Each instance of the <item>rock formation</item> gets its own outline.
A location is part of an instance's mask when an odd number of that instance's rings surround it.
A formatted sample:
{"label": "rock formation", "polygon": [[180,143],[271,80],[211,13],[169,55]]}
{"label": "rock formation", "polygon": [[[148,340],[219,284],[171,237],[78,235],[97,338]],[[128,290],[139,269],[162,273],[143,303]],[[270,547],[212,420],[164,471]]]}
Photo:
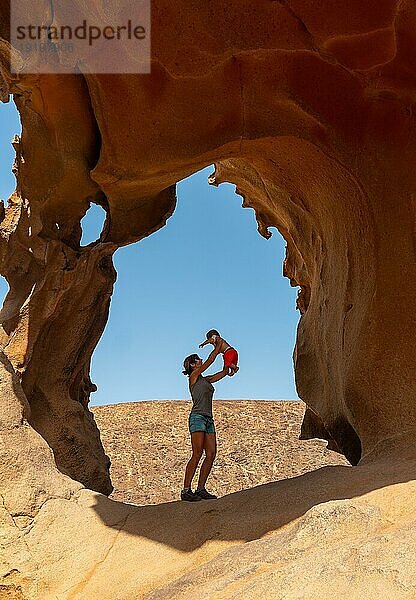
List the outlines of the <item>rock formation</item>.
{"label": "rock formation", "polygon": [[[22,139],[15,139],[17,188],[4,212],[0,227],[0,271],[11,286],[0,315],[2,357],[8,392],[0,399],[6,415],[2,421],[3,457],[13,456],[17,434],[25,449],[14,459],[22,465],[37,465],[34,488],[51,498],[59,487],[74,491],[69,479],[55,471],[46,445],[52,449],[59,471],[93,490],[108,494],[111,488],[106,457],[88,403],[93,384],[89,376],[90,358],[104,328],[115,275],[111,257],[118,247],[142,239],[162,226],[175,208],[175,182],[212,162],[217,166],[210,183],[232,182],[256,213],[260,232],[267,237],[269,227],[276,226],[288,242],[284,269],[292,284],[300,286],[298,305],[302,315],[293,358],[299,395],[307,404],[302,437],[323,437],[354,464],[384,458],[393,462],[412,457],[416,416],[415,349],[416,320],[411,308],[416,292],[415,228],[415,65],[416,9],[413,0],[324,0],[318,4],[307,0],[262,0],[254,4],[235,0],[200,3],[152,1],[152,73],[139,75],[37,75],[11,74],[9,68],[8,2],[3,3],[0,17],[1,97],[5,102],[12,93],[22,120]],[[106,223],[98,241],[82,249],[80,221],[92,202],[106,209]],[[35,7],[47,18],[50,2],[40,0]],[[28,513],[15,507],[13,515]]]}
{"label": "rock formation", "polygon": [[[266,0],[252,7],[230,0],[226,13],[216,1],[193,10],[193,34],[200,49],[185,43],[188,5],[153,2],[152,73],[140,75],[10,75],[7,71],[7,42],[3,42],[3,88],[13,94],[22,119],[22,138],[15,141],[17,189],[3,223],[1,271],[11,287],[2,312],[3,346],[19,376],[31,407],[31,423],[53,449],[59,468],[87,486],[109,493],[108,464],[88,407],[90,357],[104,327],[114,278],[112,255],[118,246],[139,240],[162,226],[175,208],[175,182],[208,164],[217,163],[211,183],[234,182],[246,205],[255,208],[261,234],[268,236],[268,227],[276,226],[287,240],[286,276],[301,289],[298,304],[302,314],[294,356],[298,393],[308,406],[302,436],[324,436],[354,463],[397,442],[415,423],[414,407],[407,399],[415,396],[413,343],[416,321],[408,307],[416,286],[414,251],[414,136],[412,51],[414,7],[411,1],[385,0],[374,8],[359,2],[324,2],[319,11],[304,0],[278,2]],[[107,220],[99,242],[80,248],[80,221],[92,201],[107,211]],[[64,334],[71,322],[71,335]]]}

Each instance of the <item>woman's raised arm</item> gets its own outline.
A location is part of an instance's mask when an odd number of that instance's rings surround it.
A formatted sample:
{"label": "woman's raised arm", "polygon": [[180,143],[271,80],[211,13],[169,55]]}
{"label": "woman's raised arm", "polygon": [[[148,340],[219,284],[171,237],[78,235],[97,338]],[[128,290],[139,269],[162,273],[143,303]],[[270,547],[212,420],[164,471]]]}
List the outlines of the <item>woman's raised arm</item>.
{"label": "woman's raised arm", "polygon": [[228,376],[229,369],[228,367],[224,367],[223,370],[212,375],[208,376],[206,376],[206,381],[207,379],[210,383],[214,383],[224,378],[227,374]]}
{"label": "woman's raised arm", "polygon": [[205,371],[214,361],[218,355],[220,351],[220,343],[217,343],[216,347],[212,350],[207,359],[198,367],[193,370],[190,376],[190,382],[191,386],[194,383],[201,373]]}

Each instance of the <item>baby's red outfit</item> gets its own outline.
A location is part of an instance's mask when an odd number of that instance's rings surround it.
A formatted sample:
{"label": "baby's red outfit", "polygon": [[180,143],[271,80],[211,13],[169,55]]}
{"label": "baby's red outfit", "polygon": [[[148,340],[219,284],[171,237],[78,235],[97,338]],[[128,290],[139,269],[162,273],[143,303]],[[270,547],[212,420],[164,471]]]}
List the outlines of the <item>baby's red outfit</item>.
{"label": "baby's red outfit", "polygon": [[223,356],[224,360],[224,367],[230,367],[232,363],[233,365],[237,366],[238,359],[238,355],[237,351],[233,348],[229,348],[224,352]]}

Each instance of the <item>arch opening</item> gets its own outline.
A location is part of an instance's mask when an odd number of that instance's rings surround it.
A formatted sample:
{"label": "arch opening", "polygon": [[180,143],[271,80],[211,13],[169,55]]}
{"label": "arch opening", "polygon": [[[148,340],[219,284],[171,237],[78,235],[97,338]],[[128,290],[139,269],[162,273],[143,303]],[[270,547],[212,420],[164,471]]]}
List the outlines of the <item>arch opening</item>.
{"label": "arch opening", "polygon": [[[187,395],[181,364],[184,357],[197,348],[207,330],[216,325],[230,342],[239,346],[245,365],[238,377],[223,382],[221,396],[225,398],[296,399],[291,358],[298,318],[295,310],[296,292],[281,275],[285,252],[284,241],[277,229],[270,240],[258,235],[254,211],[241,209],[241,197],[235,194],[233,184],[223,184],[217,188],[206,184],[213,167],[208,167],[178,183],[178,201],[176,209],[163,228],[135,244],[120,248],[114,256],[118,277],[111,303],[109,322],[92,358],[92,379],[98,386],[98,392],[92,396],[92,404],[96,405],[148,399],[184,399]],[[122,382],[108,369],[111,362],[115,372],[123,372]],[[157,378],[160,368],[166,369],[167,377]],[[135,369],[129,368],[132,360],[138,365]],[[157,365],[153,358],[158,355]]]}
{"label": "arch opening", "polygon": [[[75,478],[106,493],[111,487],[108,475],[108,462],[88,405],[93,386],[89,373],[92,353],[106,325],[116,272],[112,260],[115,249],[156,233],[172,214],[176,200],[174,182],[178,176],[194,171],[198,163],[207,164],[207,159],[202,159],[164,174],[166,187],[158,192],[149,181],[146,193],[133,181],[117,189],[119,179],[110,182],[108,189],[97,190],[97,183],[87,179],[75,206],[68,201],[73,191],[66,180],[57,183],[58,201],[51,195],[43,216],[35,197],[33,205],[27,206],[27,216],[32,223],[46,215],[56,231],[51,235],[51,228],[33,229],[33,237],[39,241],[43,249],[37,255],[45,257],[35,262],[26,254],[28,260],[24,303],[30,295],[29,317],[26,325],[28,334],[25,345],[17,345],[18,338],[12,336],[8,349],[15,352],[14,363],[22,376],[22,385],[31,405],[31,424],[53,447],[58,465]],[[216,171],[210,182],[214,184],[233,182],[244,199],[243,206],[254,208],[260,233],[268,238],[270,228],[276,227],[288,243],[284,269],[292,285],[302,287],[297,303],[301,313],[301,344],[296,344],[295,353],[297,387],[301,398],[323,415],[323,422],[329,441],[337,434],[336,413],[344,411],[345,383],[342,378],[349,345],[353,338],[345,333],[345,306],[352,307],[354,303],[349,296],[352,283],[354,296],[363,282],[363,278],[351,282],[345,262],[351,263],[350,240],[366,224],[360,205],[362,194],[346,171],[314,145],[302,139],[287,136],[274,140],[246,140],[238,157],[232,157],[235,145],[216,164]],[[80,247],[81,229],[79,222],[85,213],[85,203],[98,196],[105,198],[108,218],[100,237],[103,243]],[[358,222],[359,226],[347,234],[331,213],[331,205],[346,197],[349,201],[341,208]],[[96,454],[95,464],[80,464],[77,458],[69,465],[68,441],[84,448],[79,454]],[[333,305],[328,305],[326,295],[331,284],[326,275],[334,266],[340,293]],[[59,404],[59,411],[67,416],[66,402],[75,416],[59,430],[51,423],[51,416]],[[46,377],[41,367],[45,359],[45,347],[49,356],[54,355],[54,372]],[[73,322],[71,336],[64,347],[60,341],[64,323]],[[326,375],[323,354],[331,350],[338,359],[329,364],[330,376]],[[330,346],[341,341],[347,350],[341,353]],[[66,213],[56,228],[56,215],[62,210]],[[78,434],[84,427],[91,432],[88,439]],[[354,427],[356,419],[351,411],[346,420]],[[102,179],[103,174],[95,169],[90,173]],[[332,247],[333,253],[325,253],[325,245]],[[51,289],[54,309],[50,314]],[[67,230],[61,235],[61,221]],[[371,251],[363,259],[371,261]],[[363,313],[355,321],[358,325]]]}
{"label": "arch opening", "polygon": [[[0,162],[2,166],[0,177],[0,224],[5,216],[5,209],[9,204],[9,199],[16,190],[16,175],[18,168],[19,155],[16,151],[18,148],[22,127],[19,113],[13,100],[11,95],[9,95],[9,102],[0,102],[0,129],[1,133],[0,154]],[[4,302],[10,291],[9,283],[4,275],[0,274],[0,319],[8,320],[8,314],[15,314],[16,297],[9,297],[9,307],[3,306]],[[30,228],[28,227],[27,233],[30,234]]]}
{"label": "arch opening", "polygon": [[81,220],[80,225],[82,230],[82,234],[80,242],[80,246],[83,247],[93,244],[98,243],[103,232],[107,216],[107,214],[103,207],[98,204],[91,202],[87,212]]}
{"label": "arch opening", "polygon": [[[241,369],[237,376],[216,383],[216,415],[226,421],[218,425],[222,455],[220,468],[214,470],[211,485],[218,486],[219,472],[223,479],[222,494],[297,474],[313,465],[344,464],[343,459],[326,450],[320,442],[297,443],[302,410],[298,402],[276,403],[275,413],[270,399],[297,399],[293,378],[292,354],[298,317],[295,307],[297,290],[281,275],[285,252],[285,240],[274,226],[273,235],[259,236],[254,210],[241,209],[242,198],[235,193],[235,185],[226,182],[214,187],[206,185],[213,168],[208,167],[177,183],[177,208],[164,227],[138,242],[117,250],[114,260],[117,276],[108,323],[92,357],[91,376],[98,389],[91,397],[91,406],[99,427],[104,446],[112,459],[112,480],[115,487],[114,499],[139,503],[150,503],[176,500],[178,481],[182,476],[177,466],[185,464],[188,450],[186,415],[190,408],[186,378],[181,374],[184,355],[197,351],[206,356],[210,350],[197,350],[206,331],[215,325],[228,341],[239,348]],[[223,401],[233,399],[246,416],[251,432],[250,440],[267,459],[259,465],[249,442],[235,422],[232,403]],[[266,414],[277,421],[268,429],[264,421]],[[287,434],[281,431],[281,418],[290,424]],[[209,372],[214,373],[222,367],[220,358]],[[294,464],[289,468],[287,455],[293,453]],[[240,450],[230,446],[233,434]],[[165,411],[169,420],[154,418]],[[261,406],[246,400],[266,400]]]}

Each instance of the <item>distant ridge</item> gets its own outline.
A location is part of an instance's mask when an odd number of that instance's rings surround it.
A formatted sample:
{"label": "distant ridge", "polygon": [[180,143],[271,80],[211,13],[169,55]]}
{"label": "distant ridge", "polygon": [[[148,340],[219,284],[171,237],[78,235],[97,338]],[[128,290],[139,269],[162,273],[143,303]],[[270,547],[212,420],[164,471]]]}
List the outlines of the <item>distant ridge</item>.
{"label": "distant ridge", "polygon": [[[290,400],[214,400],[214,416],[217,430],[218,452],[207,486],[219,496],[275,480],[293,477],[326,465],[343,465],[348,464],[344,457],[326,449],[324,441],[300,441],[298,437],[304,409],[303,402]],[[153,504],[176,500],[183,482],[184,467],[190,455],[190,442],[187,420],[191,404],[190,400],[149,400],[91,407],[101,432],[103,444],[112,462],[111,473],[115,489],[111,497],[118,500],[138,504]]]}
{"label": "distant ridge", "polygon": [[[122,401],[124,400],[117,401],[107,404],[90,403],[90,408],[94,408],[100,406],[113,406],[121,404],[133,404],[145,402],[191,402],[190,398],[161,399],[157,398],[150,398],[148,399],[144,399],[132,401]],[[299,399],[291,399],[249,398],[215,398],[214,402],[242,401],[253,402],[303,402]]]}

